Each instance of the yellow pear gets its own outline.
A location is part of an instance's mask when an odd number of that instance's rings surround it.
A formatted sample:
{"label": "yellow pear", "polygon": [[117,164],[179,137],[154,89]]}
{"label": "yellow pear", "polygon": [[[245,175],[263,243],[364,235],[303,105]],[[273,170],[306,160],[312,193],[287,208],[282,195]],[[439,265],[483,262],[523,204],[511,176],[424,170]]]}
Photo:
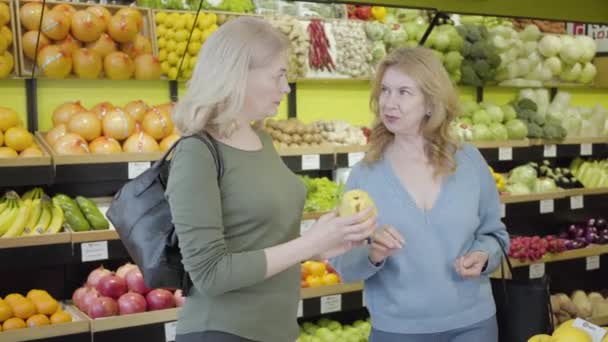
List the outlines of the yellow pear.
{"label": "yellow pear", "polygon": [[344,193],[338,210],[341,217],[350,216],[360,212],[364,210],[369,207],[374,208],[369,216],[370,217],[377,214],[377,209],[371,198],[368,193],[362,190],[358,189],[354,189]]}

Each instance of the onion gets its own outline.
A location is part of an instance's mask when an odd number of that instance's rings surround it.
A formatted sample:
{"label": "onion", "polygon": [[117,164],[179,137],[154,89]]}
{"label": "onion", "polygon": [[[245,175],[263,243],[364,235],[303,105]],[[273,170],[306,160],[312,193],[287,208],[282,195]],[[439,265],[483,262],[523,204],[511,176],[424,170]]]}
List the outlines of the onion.
{"label": "onion", "polygon": [[111,20],[107,27],[107,31],[114,41],[121,43],[125,43],[133,40],[139,31],[138,28],[138,22],[134,17],[122,14],[115,14],[111,19]]}
{"label": "onion", "polygon": [[52,146],[56,153],[60,155],[86,154],[90,152],[87,144],[85,140],[80,136],[76,134],[72,133],[67,133],[57,140],[56,144]]}
{"label": "onion", "polygon": [[141,31],[143,27],[144,22],[142,14],[139,10],[131,7],[127,7],[119,10],[115,13],[115,16],[124,15],[131,17],[135,20],[137,27],[138,31]]}
{"label": "onion", "polygon": [[14,150],[8,147],[0,147],[0,159],[3,158],[16,158],[18,157],[18,153]]}
{"label": "onion", "polygon": [[174,126],[171,120],[170,115],[167,111],[157,107],[153,107],[145,116],[142,123],[144,131],[155,139],[160,140],[168,136],[173,132]]}
{"label": "onion", "polygon": [[50,11],[43,14],[42,24],[41,28],[41,32],[45,34],[49,38],[55,40],[62,40],[66,37],[70,30],[70,18],[66,17],[61,11]]}
{"label": "onion", "polygon": [[[40,19],[42,15],[43,6],[42,2],[26,2],[20,9],[20,20],[23,26],[29,30],[38,30],[40,23]],[[45,14],[49,12],[49,8],[46,6],[44,6],[44,12]]]}
{"label": "onion", "polygon": [[140,80],[156,80],[160,79],[162,73],[161,69],[161,65],[159,59],[151,54],[143,54],[136,57],[134,62],[135,66],[135,79]]}
{"label": "onion", "polygon": [[73,56],[74,52],[81,48],[81,42],[75,39],[72,35],[68,34],[63,40],[55,42],[61,49],[63,51],[69,56]]}
{"label": "onion", "polygon": [[79,113],[71,117],[68,123],[68,131],[72,133],[76,133],[86,140],[90,142],[101,136],[102,129],[101,122],[95,113],[86,111]]}
{"label": "onion", "polygon": [[102,136],[89,143],[89,147],[92,154],[107,154],[118,153],[122,152],[122,148],[119,142],[111,137]]}
{"label": "onion", "polygon": [[117,51],[117,47],[115,42],[112,39],[107,33],[102,33],[100,37],[97,41],[87,44],[86,47],[96,52],[103,58],[112,52]]}
{"label": "onion", "polygon": [[138,269],[137,265],[136,265],[129,262],[119,267],[116,271],[116,275],[121,278],[125,279],[127,274],[127,273],[133,269]]}
{"label": "onion", "polygon": [[125,278],[129,290],[143,295],[147,294],[150,290],[145,284],[144,277],[139,268],[129,270],[126,275]]}
{"label": "onion", "polygon": [[155,289],[151,291],[146,295],[146,300],[148,304],[148,310],[151,311],[173,308],[176,306],[175,299],[172,293],[166,290],[162,289]]}
{"label": "onion", "polygon": [[90,289],[86,287],[81,287],[74,291],[72,298],[72,300],[77,307],[80,308],[81,308],[83,299],[86,294]]}
{"label": "onion", "polygon": [[86,292],[83,294],[81,299],[79,308],[84,312],[88,312],[89,309],[91,305],[96,299],[100,297],[99,293],[98,292],[95,288],[87,288]]}
{"label": "onion", "polygon": [[75,101],[73,102],[67,102],[62,104],[55,109],[52,116],[53,125],[56,126],[60,124],[67,124],[72,116],[78,113],[86,111],[86,109],[81,105],[80,101]]}
{"label": "onion", "polygon": [[116,109],[114,105],[109,102],[101,102],[94,106],[91,110],[93,112],[97,115],[100,120],[103,120],[106,114]]}
{"label": "onion", "polygon": [[91,12],[97,15],[98,17],[102,19],[105,25],[104,26],[104,32],[107,28],[107,25],[110,23],[112,16],[108,9],[102,6],[91,6],[93,7],[88,7],[86,10]]}
{"label": "onion", "polygon": [[119,311],[118,304],[114,299],[107,297],[101,297],[94,299],[91,304],[86,313],[92,318],[96,318],[113,316],[118,315]]}
{"label": "onion", "polygon": [[145,312],[147,309],[147,303],[145,298],[141,294],[132,292],[127,293],[122,295],[118,300],[119,314],[122,315],[138,313]]}
{"label": "onion", "polygon": [[106,24],[103,19],[90,11],[80,10],[73,14],[71,21],[71,31],[73,36],[77,39],[83,42],[93,42],[98,40],[106,28]]}
{"label": "onion", "polygon": [[123,151],[132,153],[153,152],[159,152],[160,148],[156,140],[149,135],[142,131],[143,132],[136,133],[130,136],[123,144]]}
{"label": "onion", "polygon": [[36,58],[36,45],[39,35],[40,37],[38,43],[38,52],[40,52],[44,47],[48,46],[51,42],[44,34],[40,34],[39,32],[34,30],[35,31],[29,31],[23,34],[21,42],[22,42],[22,48],[25,55],[29,58],[33,60]]}
{"label": "onion", "polygon": [[134,120],[138,121],[142,121],[144,116],[149,109],[149,108],[145,102],[141,100],[136,100],[131,102],[130,102],[126,105],[125,105],[124,109]]}
{"label": "onion", "polygon": [[96,288],[100,293],[101,295],[117,299],[122,295],[127,292],[127,286],[125,280],[119,277],[114,274],[110,274],[105,276],[100,279],[98,284],[97,284]]}
{"label": "onion", "polygon": [[161,151],[166,151],[170,148],[171,148],[174,143],[180,139],[180,136],[175,134],[172,134],[168,136],[161,141],[160,146]]}
{"label": "onion", "polygon": [[36,144],[34,144],[29,147],[23,150],[19,155],[19,157],[25,158],[30,157],[42,157],[43,153],[40,149]]}
{"label": "onion", "polygon": [[179,289],[175,291],[174,296],[177,308],[178,307],[182,307],[185,303],[186,297],[183,296],[182,291],[183,290]]}
{"label": "onion", "polygon": [[102,266],[100,266],[89,274],[86,285],[93,288],[96,288],[101,278],[102,278],[107,275],[111,275],[113,273]]}
{"label": "onion", "polygon": [[63,136],[67,133],[67,128],[66,124],[63,124],[63,123],[56,126],[47,132],[45,139],[49,144],[49,145],[53,146],[56,144],[57,140]]}
{"label": "onion", "polygon": [[103,129],[104,135],[111,137],[117,140],[123,140],[127,138],[134,133],[135,125],[135,121],[129,114],[118,108],[114,110],[106,114],[106,115],[103,119]]}

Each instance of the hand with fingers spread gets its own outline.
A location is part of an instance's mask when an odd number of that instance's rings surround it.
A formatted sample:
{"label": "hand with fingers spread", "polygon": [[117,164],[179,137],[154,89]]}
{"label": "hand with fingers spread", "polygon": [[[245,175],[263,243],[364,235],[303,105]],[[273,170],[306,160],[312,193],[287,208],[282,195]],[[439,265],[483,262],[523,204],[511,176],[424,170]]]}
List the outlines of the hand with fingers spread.
{"label": "hand with fingers spread", "polygon": [[462,278],[466,279],[470,279],[479,277],[489,257],[488,253],[480,251],[474,251],[460,257],[455,260],[454,265],[455,270]]}
{"label": "hand with fingers spread", "polygon": [[345,217],[339,217],[335,211],[333,211],[321,217],[304,235],[313,240],[313,245],[316,251],[315,256],[316,259],[328,259],[347,252],[357,246],[364,244],[367,238],[371,236],[376,228],[376,215],[372,215],[373,208],[368,208],[358,213]]}
{"label": "hand with fingers spread", "polygon": [[400,250],[404,246],[405,240],[395,228],[391,226],[386,225],[374,233],[369,251],[369,259],[375,264],[380,263],[388,257],[393,255]]}

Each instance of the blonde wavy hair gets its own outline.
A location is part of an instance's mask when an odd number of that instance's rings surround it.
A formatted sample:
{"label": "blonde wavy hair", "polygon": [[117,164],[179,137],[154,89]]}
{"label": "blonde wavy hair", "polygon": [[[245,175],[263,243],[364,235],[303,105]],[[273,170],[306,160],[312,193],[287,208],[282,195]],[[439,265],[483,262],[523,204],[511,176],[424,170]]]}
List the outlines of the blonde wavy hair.
{"label": "blonde wavy hair", "polygon": [[370,107],[375,117],[370,139],[370,146],[365,158],[365,162],[372,163],[381,159],[386,148],[394,139],[394,134],[389,131],[383,123],[380,117],[379,99],[382,88],[382,81],[386,71],[390,67],[395,67],[414,80],[424,95],[426,107],[431,114],[421,123],[420,132],[426,141],[426,154],[435,171],[435,178],[451,174],[456,170],[456,164],[454,156],[460,146],[458,141],[450,132],[450,124],[459,114],[459,101],[457,92],[441,62],[431,50],[421,47],[395,49],[379,63],[372,85],[372,90],[370,100]]}
{"label": "blonde wavy hair", "polygon": [[200,51],[191,80],[189,81],[186,93],[177,103],[172,114],[172,118],[176,126],[182,135],[198,134],[206,130],[212,130],[224,136],[230,136],[237,128],[236,119],[242,109],[246,94],[247,81],[250,70],[265,66],[282,53],[288,51],[289,41],[285,35],[275,29],[267,22],[259,18],[243,16],[229,21],[223,25],[207,39]]}

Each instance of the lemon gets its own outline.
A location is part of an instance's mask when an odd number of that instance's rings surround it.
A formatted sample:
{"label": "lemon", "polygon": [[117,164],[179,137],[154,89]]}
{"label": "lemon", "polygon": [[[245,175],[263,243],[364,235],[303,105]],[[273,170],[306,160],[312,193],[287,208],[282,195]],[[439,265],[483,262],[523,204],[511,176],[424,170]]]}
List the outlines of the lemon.
{"label": "lemon", "polygon": [[168,73],[168,78],[171,80],[176,80],[177,78],[177,74],[178,72],[176,67],[171,67]]}
{"label": "lemon", "polygon": [[177,54],[181,56],[182,55],[186,52],[187,47],[187,43],[184,41],[177,43],[176,49],[175,50]]}
{"label": "lemon", "polygon": [[205,13],[200,13],[196,23],[200,30],[205,30],[206,28],[205,23],[207,19],[207,15],[203,14]]}
{"label": "lemon", "polygon": [[194,69],[197,62],[197,58],[199,57],[193,57],[195,58],[191,58],[190,61],[190,68],[193,69]]}
{"label": "lemon", "polygon": [[166,22],[167,16],[168,16],[166,12],[159,12],[157,13],[156,14],[156,24],[164,24],[162,23]]}
{"label": "lemon", "polygon": [[159,51],[159,55],[158,57],[161,62],[165,61],[166,59],[167,61],[168,54],[166,50],[162,49]]}
{"label": "lemon", "polygon": [[163,48],[166,46],[167,42],[165,38],[159,38],[157,42],[158,43],[158,47],[162,49]]}
{"label": "lemon", "polygon": [[192,55],[198,55],[201,45],[199,42],[195,41],[194,41],[190,43],[188,47],[188,52]]}
{"label": "lemon", "polygon": [[168,62],[169,61],[165,61],[161,63],[161,70],[163,73],[164,74],[168,74],[169,70],[170,70],[170,66]]}
{"label": "lemon", "polygon": [[175,34],[175,38],[176,42],[183,42],[187,41],[189,32],[183,29],[178,31]]}
{"label": "lemon", "polygon": [[157,28],[157,35],[160,37],[164,37],[168,32],[169,31],[166,26],[162,25],[158,25]]}
{"label": "lemon", "polygon": [[185,28],[186,26],[186,19],[184,17],[180,17],[174,24],[174,28],[177,30],[180,30]]}
{"label": "lemon", "polygon": [[167,57],[167,62],[172,66],[176,66],[179,61],[179,58],[176,52],[174,51],[173,51],[169,53]]}
{"label": "lemon", "polygon": [[216,24],[217,24],[217,15],[215,13],[211,13],[208,15],[211,25]]}
{"label": "lemon", "polygon": [[193,71],[190,69],[188,69],[182,72],[182,78],[185,79],[190,79],[192,76]]}
{"label": "lemon", "polygon": [[174,39],[175,35],[175,30],[167,30],[167,32],[165,34],[165,38],[169,40],[170,39]]}
{"label": "lemon", "polygon": [[180,15],[176,13],[170,13],[165,21],[165,23],[168,28],[175,27],[175,24],[179,21],[180,17]]}
{"label": "lemon", "polygon": [[177,43],[173,40],[168,40],[166,44],[166,49],[170,52],[175,51],[177,46]]}
{"label": "lemon", "polygon": [[192,33],[191,42],[200,42],[202,37],[202,32],[199,28],[195,28]]}

